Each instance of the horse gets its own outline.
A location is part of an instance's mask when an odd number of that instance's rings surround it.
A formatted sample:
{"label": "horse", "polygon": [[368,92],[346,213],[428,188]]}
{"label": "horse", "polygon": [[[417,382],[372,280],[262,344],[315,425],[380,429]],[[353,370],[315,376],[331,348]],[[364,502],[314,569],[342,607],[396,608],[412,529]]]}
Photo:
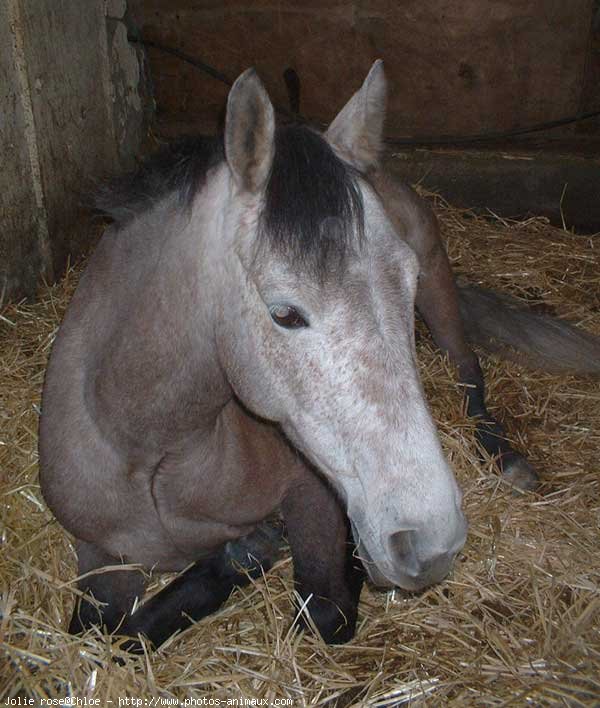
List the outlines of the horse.
{"label": "horse", "polygon": [[[508,482],[523,489],[533,488],[538,477],[523,455],[513,449],[486,408],[483,378],[477,357],[468,343],[464,321],[483,314],[482,295],[456,287],[433,213],[413,191],[385,174],[380,165],[387,86],[380,60],[323,134],[303,125],[276,125],[273,106],[254,69],[243,72],[229,91],[223,136],[182,141],[103,192],[98,203],[113,220],[89,261],[54,342],[45,378],[39,434],[40,483],[44,498],[60,524],[75,537],[80,591],[68,630],[75,635],[97,625],[130,638],[125,648],[142,651],[141,634],[154,646],[220,607],[233,590],[269,569],[281,553],[284,531],[293,559],[295,585],[303,608],[326,643],[344,643],[354,636],[359,596],[366,575],[375,585],[416,591],[445,579],[468,535],[460,490],[442,449],[417,371],[414,331],[415,306],[465,382],[469,414],[477,418],[479,441]],[[148,568],[182,574],[141,606]],[[526,325],[543,330],[533,314]]]}

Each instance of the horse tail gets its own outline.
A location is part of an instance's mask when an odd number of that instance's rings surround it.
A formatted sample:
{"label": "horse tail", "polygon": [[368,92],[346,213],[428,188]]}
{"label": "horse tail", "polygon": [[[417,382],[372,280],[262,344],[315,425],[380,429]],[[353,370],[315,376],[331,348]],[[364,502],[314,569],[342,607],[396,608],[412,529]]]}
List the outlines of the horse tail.
{"label": "horse tail", "polygon": [[585,331],[564,320],[524,307],[520,301],[508,295],[500,294],[476,286],[460,284],[458,289],[461,314],[469,341],[489,352],[497,354],[503,358],[534,366],[550,372],[566,372],[593,375],[600,375],[600,337]]}

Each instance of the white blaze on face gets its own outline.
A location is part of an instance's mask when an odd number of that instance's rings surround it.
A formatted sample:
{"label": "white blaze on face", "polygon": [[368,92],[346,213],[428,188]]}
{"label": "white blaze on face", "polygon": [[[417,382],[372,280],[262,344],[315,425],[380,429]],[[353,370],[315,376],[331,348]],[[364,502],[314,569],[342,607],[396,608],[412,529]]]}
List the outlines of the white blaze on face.
{"label": "white blaze on face", "polygon": [[326,475],[345,500],[362,556],[373,580],[414,590],[443,579],[466,538],[466,522],[461,509],[461,493],[443,453],[419,378],[414,345],[414,301],[418,268],[416,257],[408,246],[397,240],[371,193],[365,192],[366,221],[372,231],[367,234],[369,254],[356,273],[351,272],[342,287],[343,296],[321,324],[325,336],[305,353],[310,370],[317,373],[314,392],[295,418],[284,423],[284,429]]}

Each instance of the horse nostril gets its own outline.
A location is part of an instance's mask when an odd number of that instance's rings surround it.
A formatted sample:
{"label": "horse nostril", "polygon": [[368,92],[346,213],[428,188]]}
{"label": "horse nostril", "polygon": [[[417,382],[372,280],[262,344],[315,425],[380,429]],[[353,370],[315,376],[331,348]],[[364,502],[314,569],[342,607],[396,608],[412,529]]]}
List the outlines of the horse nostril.
{"label": "horse nostril", "polygon": [[457,552],[453,549],[446,550],[432,549],[423,544],[423,538],[414,530],[395,532],[389,538],[390,555],[397,569],[409,584],[405,589],[419,589],[440,581],[449,573]]}
{"label": "horse nostril", "polygon": [[419,574],[420,569],[416,551],[417,544],[416,539],[416,532],[413,530],[406,530],[393,533],[389,538],[389,547],[391,552],[391,556],[398,565],[400,565],[405,573],[415,576]]}

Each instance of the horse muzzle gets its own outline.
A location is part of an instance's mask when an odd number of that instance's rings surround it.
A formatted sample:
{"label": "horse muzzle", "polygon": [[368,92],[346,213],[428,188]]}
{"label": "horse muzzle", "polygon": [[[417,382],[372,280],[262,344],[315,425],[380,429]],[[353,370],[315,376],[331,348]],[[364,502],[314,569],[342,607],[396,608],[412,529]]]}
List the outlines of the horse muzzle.
{"label": "horse muzzle", "polygon": [[362,540],[353,525],[354,536],[357,541],[358,554],[373,584],[383,588],[399,587],[408,591],[418,591],[443,580],[451,571],[455,558],[464,545],[466,539],[467,525],[466,519],[462,515],[457,528],[451,539],[446,539],[444,544],[440,544],[438,539],[427,538],[427,534],[414,530],[405,530],[394,532],[377,548],[369,548],[369,543]]}

